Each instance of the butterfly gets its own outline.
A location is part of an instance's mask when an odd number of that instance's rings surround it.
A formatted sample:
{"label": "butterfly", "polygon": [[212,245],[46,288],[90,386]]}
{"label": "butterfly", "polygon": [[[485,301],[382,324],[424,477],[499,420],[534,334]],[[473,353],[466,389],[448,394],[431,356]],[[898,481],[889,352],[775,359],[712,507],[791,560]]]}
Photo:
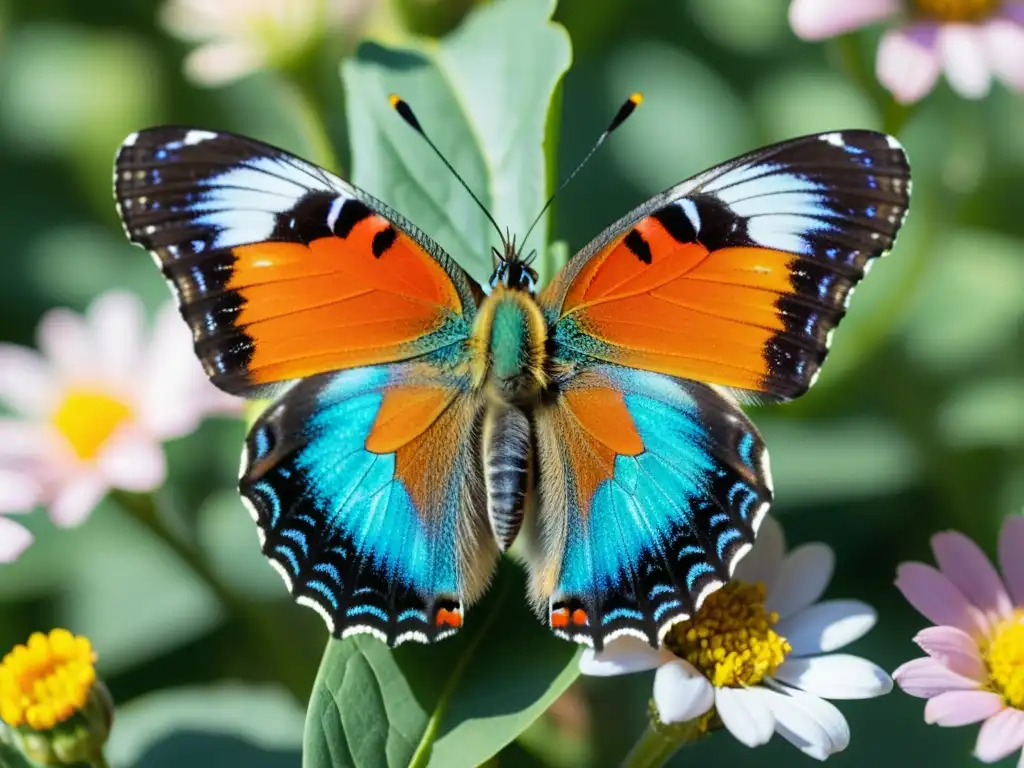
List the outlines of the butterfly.
{"label": "butterfly", "polygon": [[[115,196],[128,238],[151,252],[174,292],[204,368],[214,385],[235,396],[273,400],[245,437],[239,491],[257,526],[262,550],[297,601],[318,611],[336,637],[369,632],[389,644],[439,641],[461,628],[467,608],[484,593],[499,557],[518,539],[527,565],[530,603],[558,636],[598,648],[624,633],[658,644],[672,624],[691,616],[751,549],[773,495],[767,448],[740,404],[796,399],[814,383],[854,288],[877,257],[891,248],[908,209],[910,182],[907,158],[895,138],[862,129],[794,138],[730,160],[660,193],[616,221],[576,254],[543,290],[523,251],[504,238],[489,285],[479,285],[427,235],[389,206],[331,173],[279,149],[242,136],[185,127],[158,127],[129,135],[116,157]],[[596,146],[640,103],[635,95],[628,100]],[[392,107],[426,137],[406,103],[393,97]]]}

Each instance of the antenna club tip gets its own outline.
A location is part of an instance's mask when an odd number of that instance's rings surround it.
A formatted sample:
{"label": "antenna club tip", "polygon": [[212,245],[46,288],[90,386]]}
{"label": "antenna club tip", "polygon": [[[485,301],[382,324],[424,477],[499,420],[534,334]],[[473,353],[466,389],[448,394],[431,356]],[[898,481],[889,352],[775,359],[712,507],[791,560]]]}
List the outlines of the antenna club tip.
{"label": "antenna club tip", "polygon": [[642,93],[638,92],[634,92],[628,97],[628,101],[632,103],[634,106],[638,106],[643,103],[644,98]]}
{"label": "antenna club tip", "polygon": [[402,98],[393,93],[389,95],[388,100],[389,103],[392,108],[397,109],[400,104],[404,103]]}

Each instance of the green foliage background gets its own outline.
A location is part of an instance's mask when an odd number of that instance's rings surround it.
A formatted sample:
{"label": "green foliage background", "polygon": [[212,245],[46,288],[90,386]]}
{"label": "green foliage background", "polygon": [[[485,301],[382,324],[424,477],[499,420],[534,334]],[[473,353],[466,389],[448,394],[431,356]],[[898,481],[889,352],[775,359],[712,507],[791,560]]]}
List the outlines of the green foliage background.
{"label": "green foliage background", "polygon": [[[814,131],[851,127],[898,128],[915,172],[911,215],[893,256],[878,265],[857,293],[817,387],[800,402],[754,413],[770,446],[777,498],[774,508],[792,542],[823,540],[836,549],[838,566],[830,596],[857,597],[878,607],[879,626],[852,649],[890,669],[916,654],[910,638],[923,624],[891,585],[899,561],[929,558],[928,536],[957,527],[993,553],[1000,521],[1024,506],[1024,360],[1021,343],[1024,284],[1024,102],[999,87],[984,102],[963,102],[943,86],[911,113],[893,108],[871,77],[876,31],[821,45],[801,44],[787,28],[785,0],[563,0],[554,16],[572,38],[572,62],[544,130],[561,175],[570,171],[626,94],[644,91],[644,107],[559,199],[549,223],[550,238],[575,249],[643,198],[714,163],[771,141]],[[488,233],[478,221],[447,208],[448,221],[415,215],[424,195],[453,200],[452,180],[432,172],[426,152],[380,101],[394,85],[384,75],[410,30],[441,33],[455,25],[470,3],[440,0],[426,11],[418,0],[399,1],[373,30],[383,38],[338,69],[343,47],[329,40],[288,81],[266,72],[217,90],[195,88],[179,74],[185,48],[155,23],[157,5],[133,0],[7,0],[0,17],[0,339],[31,344],[35,322],[51,306],[84,307],[93,296],[115,286],[137,291],[153,309],[168,295],[149,258],[123,241],[110,195],[110,162],[125,134],[152,123],[184,123],[243,132],[326,163],[324,142],[310,128],[297,99],[322,111],[341,169],[372,192],[410,200],[401,208],[433,235],[479,271]],[[0,568],[0,649],[22,641],[33,631],[62,625],[89,636],[100,651],[100,670],[121,706],[109,757],[120,766],[299,766],[305,701],[317,671],[326,635],[317,616],[284,600],[280,581],[259,556],[252,526],[232,491],[243,426],[212,422],[170,447],[171,494],[222,580],[260,606],[262,616],[287,632],[268,665],[248,623],[226,614],[199,581],[139,525],[108,502],[76,531],[55,531],[40,510],[27,519],[39,540],[17,564]],[[439,722],[434,765],[472,756],[479,729],[514,737],[521,724],[471,723],[549,690],[524,725],[572,682],[571,670],[553,681],[573,651],[537,635],[537,625],[514,592],[495,595],[469,621],[497,617],[481,633],[435,649],[387,654],[372,640],[343,645],[344,664],[366,665],[379,681],[428,652],[435,676],[454,668],[467,643],[485,650],[463,670],[471,693],[456,692]],[[615,766],[642,729],[651,675],[582,681],[495,759],[503,766]],[[841,703],[853,730],[852,744],[835,765],[968,765],[976,728],[945,730],[923,725],[922,703],[897,692],[882,700]],[[498,137],[529,110],[540,55],[549,56],[554,27],[518,22],[488,32],[508,56],[490,91],[481,72],[472,91]],[[327,728],[318,748],[369,767],[379,742],[392,765],[406,765],[431,717],[431,682],[411,678],[408,745],[389,732],[354,746]],[[533,188],[493,189],[486,140],[477,153],[453,151],[451,160],[490,203],[499,222],[520,233],[534,211],[526,204],[551,184],[538,165]],[[799,765],[811,762],[779,739],[754,753],[720,734],[678,754],[675,766]],[[416,100],[434,74],[419,70],[394,76],[441,147],[464,147],[465,114]],[[474,55],[456,39],[422,45],[422,56],[469,75]],[[374,726],[371,684],[333,702]],[[423,191],[389,187],[388,162],[419,178]],[[399,155],[373,142],[405,131]],[[512,565],[502,584],[518,589]]]}

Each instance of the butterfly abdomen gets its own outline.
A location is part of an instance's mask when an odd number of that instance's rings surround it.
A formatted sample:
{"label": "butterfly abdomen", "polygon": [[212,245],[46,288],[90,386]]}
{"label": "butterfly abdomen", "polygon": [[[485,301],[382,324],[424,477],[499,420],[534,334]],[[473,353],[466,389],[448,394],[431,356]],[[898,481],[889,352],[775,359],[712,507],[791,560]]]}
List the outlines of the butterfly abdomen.
{"label": "butterfly abdomen", "polygon": [[527,400],[543,387],[546,381],[544,371],[546,352],[547,324],[540,309],[529,294],[498,286],[480,307],[473,333],[473,345],[475,349],[474,381],[477,386],[487,385],[499,401],[512,402]]}
{"label": "butterfly abdomen", "polygon": [[514,406],[504,407],[495,405],[490,408],[484,421],[483,444],[483,469],[487,493],[488,518],[497,543],[502,551],[507,550],[515,539],[522,525],[526,495],[529,482],[530,448],[530,422],[524,412]]}

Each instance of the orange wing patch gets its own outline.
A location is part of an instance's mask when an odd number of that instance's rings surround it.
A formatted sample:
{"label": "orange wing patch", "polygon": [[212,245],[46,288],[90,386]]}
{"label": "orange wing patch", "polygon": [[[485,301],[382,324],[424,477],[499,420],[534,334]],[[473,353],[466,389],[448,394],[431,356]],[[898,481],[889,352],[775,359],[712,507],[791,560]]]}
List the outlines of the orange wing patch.
{"label": "orange wing patch", "polygon": [[602,482],[613,477],[616,457],[620,455],[634,456],[643,452],[644,446],[621,393],[604,385],[595,386],[582,380],[579,385],[566,390],[563,400],[564,405],[552,410],[555,432],[564,439],[564,448],[568,456],[568,464],[572,467],[579,496],[579,509],[589,510],[591,497]]}
{"label": "orange wing patch", "polygon": [[457,392],[452,389],[424,386],[401,386],[386,391],[365,445],[367,450],[380,454],[392,453],[411,442],[428,429],[451,402]]}
{"label": "orange wing patch", "polygon": [[225,288],[239,293],[243,301],[235,322],[253,341],[253,353],[249,363],[249,377],[256,384],[300,378],[327,371],[394,361],[410,355],[417,340],[441,329],[463,310],[458,294],[444,269],[408,237],[396,231],[383,217],[371,216],[358,223],[346,238],[324,237],[308,244],[269,242],[236,247],[232,275]]}
{"label": "orange wing patch", "polygon": [[[412,437],[395,450],[395,477],[402,481],[416,507],[422,515],[440,514],[446,507],[449,477],[438,473],[437,467],[456,467],[480,405],[475,398],[463,396],[456,399],[457,390],[437,387],[434,394],[428,394],[425,387],[407,396],[403,391],[387,408],[393,414],[404,404],[412,405],[412,412],[402,429],[390,429],[382,424],[379,415],[371,434],[371,440],[380,428],[387,437],[397,437],[401,431]],[[381,409],[382,414],[388,401],[386,397]],[[428,414],[439,408],[433,417]]]}
{"label": "orange wing patch", "polygon": [[598,343],[577,350],[611,362],[732,387],[757,390],[770,373],[765,351],[769,342],[787,328],[777,303],[780,297],[794,294],[792,275],[797,255],[758,247],[729,247],[710,251],[701,243],[676,241],[658,220],[649,216],[584,264],[567,289],[554,283],[541,299],[550,307],[562,289],[566,291],[561,315]]}

